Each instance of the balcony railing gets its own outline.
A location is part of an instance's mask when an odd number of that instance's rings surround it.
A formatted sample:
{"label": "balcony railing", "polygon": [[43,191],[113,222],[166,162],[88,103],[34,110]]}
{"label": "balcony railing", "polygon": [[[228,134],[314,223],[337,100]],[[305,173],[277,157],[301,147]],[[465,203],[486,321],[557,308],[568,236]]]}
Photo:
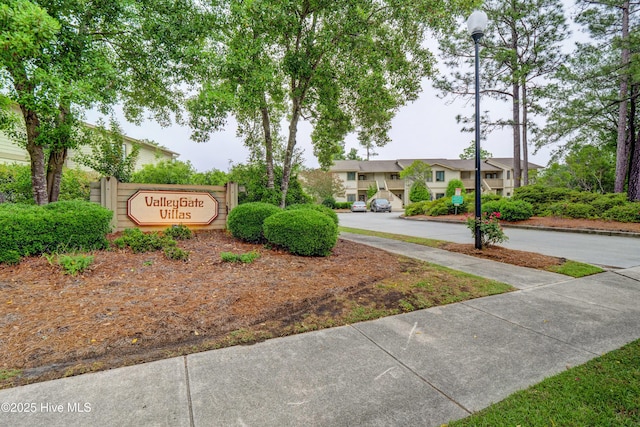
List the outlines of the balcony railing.
{"label": "balcony railing", "polygon": [[387,184],[389,190],[404,190],[405,186],[405,181],[403,180],[386,180],[386,184]]}
{"label": "balcony railing", "polygon": [[[488,185],[492,189],[500,189],[504,188],[504,179],[485,179],[482,181],[484,185]],[[473,190],[475,187],[475,179],[466,179],[462,180],[464,187],[468,190]]]}
{"label": "balcony railing", "polygon": [[366,190],[371,186],[372,186],[377,189],[377,185],[375,180],[358,180],[358,189],[361,190]]}

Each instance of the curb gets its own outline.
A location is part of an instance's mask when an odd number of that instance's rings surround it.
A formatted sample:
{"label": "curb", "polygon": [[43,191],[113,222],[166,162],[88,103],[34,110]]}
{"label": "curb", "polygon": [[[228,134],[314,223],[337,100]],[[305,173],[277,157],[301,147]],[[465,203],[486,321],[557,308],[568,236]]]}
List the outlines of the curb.
{"label": "curb", "polygon": [[[522,225],[505,223],[501,222],[501,226],[504,228],[514,228],[560,232],[565,232],[583,234],[589,234],[611,236],[636,238],[640,238],[640,233],[632,232],[609,230],[574,228],[551,227],[541,226]],[[414,218],[401,215],[399,218],[412,221],[427,221],[460,224],[460,221],[454,220],[431,218],[428,219],[424,218]]]}

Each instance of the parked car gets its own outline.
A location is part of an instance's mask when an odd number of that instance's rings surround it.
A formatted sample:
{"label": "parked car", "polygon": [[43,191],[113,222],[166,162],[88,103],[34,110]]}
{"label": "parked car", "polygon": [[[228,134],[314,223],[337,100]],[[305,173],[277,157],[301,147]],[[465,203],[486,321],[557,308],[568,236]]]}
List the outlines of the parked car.
{"label": "parked car", "polygon": [[390,202],[386,199],[380,198],[375,198],[371,203],[370,207],[372,212],[391,212],[391,206]]}
{"label": "parked car", "polygon": [[354,212],[365,212],[367,211],[367,207],[365,202],[363,201],[354,201],[351,207],[351,211]]}

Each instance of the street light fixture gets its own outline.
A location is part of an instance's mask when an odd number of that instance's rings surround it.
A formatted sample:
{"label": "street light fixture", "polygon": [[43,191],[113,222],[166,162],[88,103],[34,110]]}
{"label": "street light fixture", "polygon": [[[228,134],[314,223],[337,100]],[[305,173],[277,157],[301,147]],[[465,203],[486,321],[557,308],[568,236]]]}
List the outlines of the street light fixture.
{"label": "street light fixture", "polygon": [[484,36],[484,32],[487,26],[488,20],[487,13],[476,9],[469,17],[467,21],[467,26],[475,46],[475,228],[474,232],[475,238],[475,249],[482,249],[482,233],[480,228],[481,220],[481,161],[480,138],[480,105],[479,82],[479,40]]}

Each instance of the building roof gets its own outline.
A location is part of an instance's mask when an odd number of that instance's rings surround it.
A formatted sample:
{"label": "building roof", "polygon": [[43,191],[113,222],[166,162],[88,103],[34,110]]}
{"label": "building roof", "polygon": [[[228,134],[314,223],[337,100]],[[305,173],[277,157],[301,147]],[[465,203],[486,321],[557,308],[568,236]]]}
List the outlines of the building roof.
{"label": "building roof", "polygon": [[[411,165],[414,161],[418,160],[422,161],[431,166],[440,166],[452,170],[464,171],[475,170],[475,159],[447,159],[437,158],[435,159],[410,159],[361,161],[353,160],[341,160],[335,161],[334,165],[329,169],[333,172],[399,172]],[[512,169],[513,162],[512,158],[492,158],[483,160],[481,167],[482,171],[499,171],[505,169]],[[528,162],[529,169],[542,169],[543,166]],[[524,161],[521,165],[524,166]]]}

